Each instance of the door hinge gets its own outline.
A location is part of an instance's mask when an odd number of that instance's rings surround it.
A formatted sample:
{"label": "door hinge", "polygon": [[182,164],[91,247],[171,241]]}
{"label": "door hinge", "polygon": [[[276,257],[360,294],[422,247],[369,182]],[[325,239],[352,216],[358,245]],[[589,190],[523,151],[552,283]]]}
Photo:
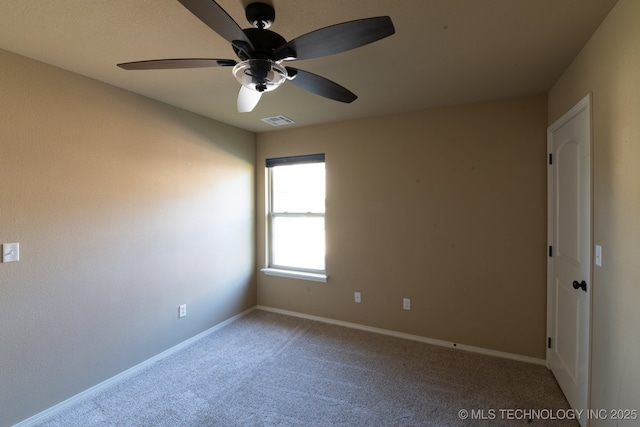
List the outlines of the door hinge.
{"label": "door hinge", "polygon": [[553,163],[553,157],[552,153],[549,153],[549,164],[552,165]]}
{"label": "door hinge", "polygon": [[553,348],[551,346],[551,337],[548,337],[548,342],[547,344],[549,349]]}
{"label": "door hinge", "polygon": [[548,251],[549,257],[552,257],[553,255],[553,247],[551,246],[549,246],[549,250]]}

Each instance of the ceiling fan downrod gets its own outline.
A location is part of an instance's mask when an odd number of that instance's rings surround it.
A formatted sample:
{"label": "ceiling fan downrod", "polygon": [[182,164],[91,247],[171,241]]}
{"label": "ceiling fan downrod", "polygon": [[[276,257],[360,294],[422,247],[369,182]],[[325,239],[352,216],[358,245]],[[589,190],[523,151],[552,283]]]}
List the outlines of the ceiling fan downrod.
{"label": "ceiling fan downrod", "polygon": [[245,10],[245,15],[250,24],[255,28],[262,29],[266,29],[270,27],[275,20],[275,12],[274,8],[270,5],[265,3],[259,2],[248,4]]}

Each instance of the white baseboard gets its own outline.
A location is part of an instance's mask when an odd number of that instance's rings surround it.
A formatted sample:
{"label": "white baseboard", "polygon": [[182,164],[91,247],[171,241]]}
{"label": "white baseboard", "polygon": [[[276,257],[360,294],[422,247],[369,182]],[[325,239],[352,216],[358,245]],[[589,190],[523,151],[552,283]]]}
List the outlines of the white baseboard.
{"label": "white baseboard", "polygon": [[416,341],[429,344],[492,356],[534,364],[547,366],[546,360],[527,356],[504,352],[440,340],[389,330],[348,322],[331,319],[307,314],[258,305],[256,308],[260,310],[322,322],[375,333]]}
{"label": "white baseboard", "polygon": [[166,350],[161,353],[146,360],[82,392],[19,423],[12,427],[29,427],[39,422],[60,412],[83,399],[87,398],[100,392],[140,372],[155,363],[186,347],[207,336],[213,332],[246,315],[254,311],[258,307],[254,306],[178,344]]}

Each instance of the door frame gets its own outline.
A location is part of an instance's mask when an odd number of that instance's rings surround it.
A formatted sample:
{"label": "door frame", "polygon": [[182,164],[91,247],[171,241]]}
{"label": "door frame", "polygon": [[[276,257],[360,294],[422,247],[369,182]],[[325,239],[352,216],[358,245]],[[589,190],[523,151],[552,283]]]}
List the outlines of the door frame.
{"label": "door frame", "polygon": [[[590,172],[590,201],[589,205],[590,215],[589,221],[590,237],[588,242],[590,254],[589,274],[590,278],[588,297],[589,312],[587,328],[589,340],[587,360],[587,409],[590,408],[591,397],[592,355],[593,322],[594,268],[594,228],[593,224],[594,204],[593,196],[594,166],[592,100],[592,93],[589,93],[568,111],[547,128],[547,151],[548,157],[553,152],[552,141],[552,134],[578,115],[586,110],[589,118]],[[553,280],[554,275],[553,266],[553,257],[548,253],[547,260],[547,330],[546,361],[547,368],[551,369],[550,359],[552,354],[548,339],[554,338],[554,315],[555,307],[553,307],[555,300],[551,295],[554,291]],[[547,167],[547,238],[548,250],[553,246],[554,234],[553,226],[555,205],[554,200],[554,188],[555,184],[553,168]],[[546,164],[550,165],[549,157]],[[585,424],[589,425],[588,417]]]}

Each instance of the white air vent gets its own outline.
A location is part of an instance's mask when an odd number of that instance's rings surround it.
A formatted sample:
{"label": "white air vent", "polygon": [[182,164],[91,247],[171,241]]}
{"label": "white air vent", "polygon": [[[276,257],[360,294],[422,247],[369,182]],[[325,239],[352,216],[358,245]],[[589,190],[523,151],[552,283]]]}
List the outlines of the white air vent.
{"label": "white air vent", "polygon": [[295,123],[294,121],[284,116],[280,115],[279,116],[275,116],[266,118],[262,118],[261,120],[273,126],[278,126],[287,125]]}

